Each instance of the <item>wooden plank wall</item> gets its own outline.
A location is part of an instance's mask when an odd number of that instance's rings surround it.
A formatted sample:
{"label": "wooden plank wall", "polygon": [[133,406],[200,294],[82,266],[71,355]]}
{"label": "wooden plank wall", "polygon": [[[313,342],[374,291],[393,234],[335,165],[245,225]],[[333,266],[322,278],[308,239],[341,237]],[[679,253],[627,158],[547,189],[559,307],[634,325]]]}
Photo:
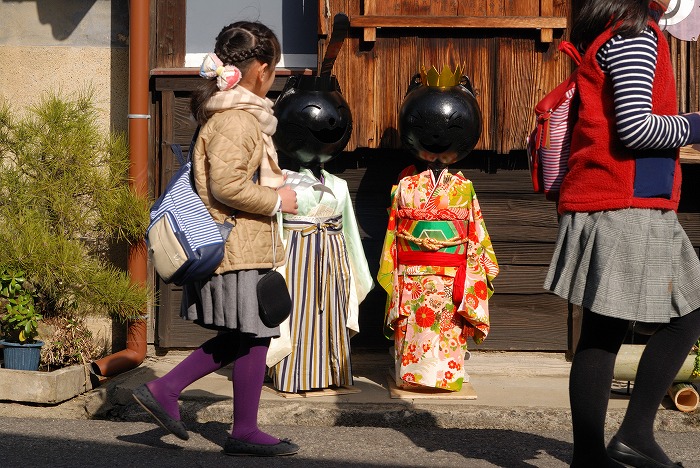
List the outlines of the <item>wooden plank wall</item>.
{"label": "wooden plank wall", "polygon": [[[479,349],[566,351],[572,344],[571,312],[565,301],[543,291],[542,285],[557,234],[557,219],[554,205],[532,191],[522,144],[533,120],[532,108],[537,101],[567,75],[570,67],[569,58],[557,52],[558,36],[549,46],[541,41],[537,31],[504,29],[484,31],[418,29],[379,29],[374,42],[363,41],[361,29],[352,29],[333,69],[353,113],[353,135],[346,151],[325,166],[327,170],[347,180],[372,275],[376,277],[381,247],[386,228],[390,189],[400,171],[414,160],[401,148],[397,132],[397,116],[408,82],[421,66],[466,63],[466,70],[478,92],[477,98],[485,118],[484,132],[476,151],[450,169],[461,170],[473,181],[501,269],[490,304],[492,324],[491,334]],[[160,83],[163,90],[154,93],[154,195],[175,169],[167,160],[169,142],[188,143],[193,129],[187,107],[190,86],[187,77],[174,77]],[[468,15],[531,14],[540,0],[496,1],[417,0],[373,2],[377,12],[390,14],[464,14]],[[198,347],[208,332],[178,319],[180,290],[162,284],[159,300],[157,344],[163,347]],[[670,40],[678,82],[681,111],[698,111],[698,45]],[[381,335],[386,295],[377,285],[360,307],[360,334],[353,338],[353,348],[386,348],[392,344]],[[684,184],[679,218],[695,247],[700,246],[700,164],[683,165]],[[363,2],[352,0],[321,0],[318,26],[322,34],[328,34],[334,13],[359,14]],[[552,15],[567,15],[570,2],[554,1]],[[173,7],[185,0],[155,0]],[[161,7],[161,17],[167,18],[172,9]],[[294,163],[281,158],[281,165],[294,169]],[[319,57],[323,57],[324,41],[319,41]]]}
{"label": "wooden plank wall", "polygon": [[[542,289],[546,269],[550,261],[557,232],[557,219],[554,205],[539,194],[532,193],[528,171],[524,169],[506,169],[512,160],[508,157],[487,152],[476,152],[450,169],[454,172],[460,170],[473,181],[501,269],[494,283],[495,293],[490,301],[492,328],[488,339],[478,347],[470,342],[471,349],[514,350],[566,350],[568,346],[568,312],[567,303]],[[388,219],[387,211],[391,186],[402,169],[415,161],[408,153],[400,150],[376,149],[364,149],[342,154],[326,165],[328,170],[347,180],[371,273],[376,278],[380,253]],[[386,293],[377,285],[360,307],[360,333],[353,338],[353,346],[368,347],[389,346],[390,342],[381,336]],[[482,170],[487,161],[497,161],[502,168],[492,168],[496,173]]]}
{"label": "wooden plank wall", "polygon": [[[409,80],[423,65],[464,64],[478,94],[477,98],[484,116],[484,130],[476,152],[458,164],[474,182],[502,270],[495,282],[496,292],[492,300],[492,334],[481,347],[485,349],[522,349],[563,350],[572,346],[571,310],[566,302],[542,290],[542,286],[556,238],[557,220],[553,204],[532,193],[523,150],[525,138],[532,126],[534,104],[571,72],[569,58],[557,51],[560,36],[550,44],[543,43],[536,31],[507,30],[409,29],[378,29],[374,43],[365,42],[360,30],[352,30],[334,69],[354,116],[354,134],[346,153],[328,166],[349,182],[371,269],[375,273],[386,221],[385,207],[376,200],[387,200],[392,178],[412,160],[402,152],[397,130],[397,116]],[[541,2],[524,0],[516,2],[450,2],[410,1],[364,2],[365,13],[380,15],[429,15],[512,16],[533,14]],[[680,43],[671,38],[679,80],[679,102],[686,111],[698,109],[695,81],[682,76],[694,76],[697,62],[697,44]],[[363,332],[352,340],[358,345],[378,343],[385,294],[375,289],[362,305],[361,324]],[[700,245],[696,185],[698,167],[685,165],[684,204],[679,216],[695,245]],[[331,0],[327,11],[321,10],[326,33],[336,12],[344,12],[350,16],[364,13],[356,1]],[[567,16],[572,5],[568,2],[554,2],[546,14]],[[384,151],[365,151],[361,148],[379,148]],[[321,41],[319,56],[324,52]]]}
{"label": "wooden plank wall", "polygon": [[[474,182],[502,271],[495,283],[496,292],[492,300],[492,332],[480,349],[565,350],[568,346],[567,326],[568,310],[566,302],[544,291],[542,285],[556,237],[556,213],[552,204],[533,192],[521,157],[519,170],[497,170],[498,166],[512,169],[513,157],[499,156],[521,148],[534,120],[533,105],[570,72],[569,59],[561,60],[556,48],[560,38],[549,44],[540,43],[538,30],[489,30],[402,28],[378,30],[373,43],[363,41],[362,31],[352,28],[333,69],[353,113],[353,135],[345,153],[328,165],[328,169],[348,180],[372,273],[376,272],[387,220],[386,211],[390,189],[401,169],[413,161],[401,148],[397,127],[399,110],[410,79],[422,67],[464,64],[475,90],[484,119],[484,126],[477,152],[458,164]],[[480,2],[476,1],[416,1],[364,2],[364,12],[359,3],[351,0],[323,0],[320,6],[321,31],[329,32],[333,15],[341,11],[352,17],[363,13],[380,15],[495,16],[537,15],[540,0]],[[388,346],[389,342],[380,335],[386,294],[377,286],[361,306],[361,333],[352,339],[355,346]],[[566,17],[568,5],[557,2],[551,13]],[[322,40],[318,51],[321,58],[325,48]]]}
{"label": "wooden plank wall", "polygon": [[700,45],[698,41],[694,42],[682,41],[667,35],[669,40],[674,70],[677,80],[677,91],[679,107],[679,112],[695,112],[700,110],[700,87],[698,83],[700,72]]}
{"label": "wooden plank wall", "polygon": [[[561,34],[550,43],[541,43],[539,30],[533,29],[407,28],[378,28],[375,42],[363,41],[363,29],[353,28],[338,57],[334,70],[355,118],[353,135],[347,147],[349,151],[359,147],[376,148],[400,148],[396,129],[398,112],[410,79],[422,67],[465,64],[466,74],[471,78],[484,118],[483,134],[477,148],[505,154],[514,149],[524,149],[525,139],[534,121],[533,106],[539,99],[563,79],[572,70],[568,58],[562,58],[557,50]],[[490,17],[507,16],[536,16],[540,11],[540,0],[498,1],[365,1],[345,0],[321,0],[319,4],[321,31],[328,33],[332,27],[332,16],[341,11],[351,17],[363,14],[392,15],[476,16]],[[569,10],[569,2],[542,2],[552,15],[567,17]],[[318,55],[323,56],[324,44],[321,40]]]}
{"label": "wooden plank wall", "polygon": [[[150,3],[151,26],[150,31],[150,52],[149,61],[151,69],[181,67],[185,60],[186,0],[155,0]],[[174,93],[170,92],[163,95],[155,93],[151,86],[151,120],[149,142],[148,180],[149,192],[154,199],[159,197],[161,184],[168,181],[174,172],[171,158],[163,158],[164,154],[169,156],[168,141],[163,140],[163,128],[170,128],[172,124]],[[171,288],[159,288],[159,280],[153,269],[149,269],[148,283],[153,285],[154,293],[152,309],[155,313],[149,314],[147,325],[147,343],[158,343],[158,327],[163,328],[163,321],[159,319],[159,312],[163,303],[166,309],[170,304],[174,304]]]}

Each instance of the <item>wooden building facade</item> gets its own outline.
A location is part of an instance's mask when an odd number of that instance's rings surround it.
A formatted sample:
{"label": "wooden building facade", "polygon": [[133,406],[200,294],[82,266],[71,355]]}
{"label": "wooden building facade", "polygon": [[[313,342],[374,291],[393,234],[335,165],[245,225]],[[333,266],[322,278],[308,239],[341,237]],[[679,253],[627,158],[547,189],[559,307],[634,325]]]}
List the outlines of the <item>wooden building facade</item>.
{"label": "wooden building facade", "polygon": [[[572,345],[576,312],[565,301],[541,289],[558,231],[555,205],[532,191],[524,148],[526,138],[534,122],[533,106],[571,72],[572,63],[556,47],[567,34],[567,27],[581,0],[500,0],[485,2],[473,0],[318,0],[318,56],[322,58],[336,12],[349,15],[351,28],[333,69],[353,115],[353,134],[344,152],[325,167],[348,181],[370,269],[376,275],[387,219],[390,189],[401,169],[414,161],[401,145],[397,129],[398,113],[410,79],[423,66],[463,65],[475,89],[484,120],[481,138],[474,152],[451,169],[460,170],[473,181],[501,269],[490,304],[492,332],[479,349],[565,351]],[[176,168],[169,146],[175,142],[187,147],[194,129],[188,110],[189,95],[199,81],[196,70],[184,68],[185,0],[153,0],[152,5],[152,85],[153,105],[151,187],[155,197]],[[160,283],[154,320],[154,341],[159,348],[197,347],[210,333],[179,319],[180,289]],[[680,111],[699,111],[700,101],[696,80],[700,69],[699,44],[670,39],[677,78]],[[679,217],[694,245],[700,247],[700,157],[688,149],[683,156],[683,196]],[[388,347],[391,343],[381,335],[386,294],[377,285],[360,307],[361,333],[352,339],[355,347]],[[316,73],[309,70],[278,70],[278,77],[270,96],[273,100],[291,73]]]}

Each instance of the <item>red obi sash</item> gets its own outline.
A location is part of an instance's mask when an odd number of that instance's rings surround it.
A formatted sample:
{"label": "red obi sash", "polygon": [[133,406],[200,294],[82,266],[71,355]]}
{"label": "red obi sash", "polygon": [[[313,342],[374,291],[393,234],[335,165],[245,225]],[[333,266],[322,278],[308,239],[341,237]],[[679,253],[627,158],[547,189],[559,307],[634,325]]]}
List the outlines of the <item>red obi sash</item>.
{"label": "red obi sash", "polygon": [[457,254],[440,252],[418,251],[410,251],[398,249],[397,254],[398,263],[402,265],[415,266],[432,266],[457,267],[457,271],[454,280],[452,295],[452,300],[455,305],[459,306],[464,296],[464,288],[466,277],[466,256],[462,254]]}

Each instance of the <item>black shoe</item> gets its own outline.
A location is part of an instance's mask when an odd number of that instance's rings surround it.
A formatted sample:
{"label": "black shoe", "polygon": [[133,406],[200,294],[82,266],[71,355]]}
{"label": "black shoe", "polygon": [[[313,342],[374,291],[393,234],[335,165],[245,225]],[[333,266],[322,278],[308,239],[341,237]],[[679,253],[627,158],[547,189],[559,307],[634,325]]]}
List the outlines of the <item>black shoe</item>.
{"label": "black shoe", "polygon": [[183,422],[172,418],[162,407],[155,398],[144,383],[132,392],[133,398],[164,428],[182,440],[188,440],[189,436],[188,432]]}
{"label": "black shoe", "polygon": [[607,447],[608,455],[616,461],[638,468],[669,468],[680,467],[684,466],[680,462],[667,464],[655,460],[639,452],[620,441],[614,436]]}
{"label": "black shoe", "polygon": [[224,451],[227,455],[238,456],[261,456],[265,457],[284,456],[296,454],[300,447],[287,439],[281,439],[279,443],[271,445],[249,443],[229,437],[226,442],[224,447]]}

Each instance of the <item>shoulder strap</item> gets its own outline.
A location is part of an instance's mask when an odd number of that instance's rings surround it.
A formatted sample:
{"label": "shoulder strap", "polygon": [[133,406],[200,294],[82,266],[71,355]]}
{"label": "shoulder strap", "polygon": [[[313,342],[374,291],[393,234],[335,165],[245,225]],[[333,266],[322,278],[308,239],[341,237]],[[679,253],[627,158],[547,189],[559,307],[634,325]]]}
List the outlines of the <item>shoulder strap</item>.
{"label": "shoulder strap", "polygon": [[196,143],[201,126],[199,124],[196,128],[192,138],[190,144],[188,152],[188,160],[192,160],[194,148]]}
{"label": "shoulder strap", "polygon": [[[578,68],[576,68],[569,76],[541,99],[535,106],[535,112],[539,119],[547,120],[552,112],[565,101],[572,97],[566,94],[571,89],[576,87],[576,83]],[[577,67],[581,64],[582,58],[575,46],[570,42],[566,41],[562,41],[559,46],[559,50],[566,54],[575,62]]]}
{"label": "shoulder strap", "polygon": [[171,144],[171,149],[175,155],[178,161],[181,166],[192,160],[193,153],[196,141],[200,130],[200,126],[198,125],[191,140],[189,147],[187,158],[185,158],[182,152],[181,145],[177,144]]}
{"label": "shoulder strap", "polygon": [[582,58],[577,48],[571,42],[567,41],[562,41],[559,46],[559,50],[563,52],[573,59],[577,66],[581,64]]}

